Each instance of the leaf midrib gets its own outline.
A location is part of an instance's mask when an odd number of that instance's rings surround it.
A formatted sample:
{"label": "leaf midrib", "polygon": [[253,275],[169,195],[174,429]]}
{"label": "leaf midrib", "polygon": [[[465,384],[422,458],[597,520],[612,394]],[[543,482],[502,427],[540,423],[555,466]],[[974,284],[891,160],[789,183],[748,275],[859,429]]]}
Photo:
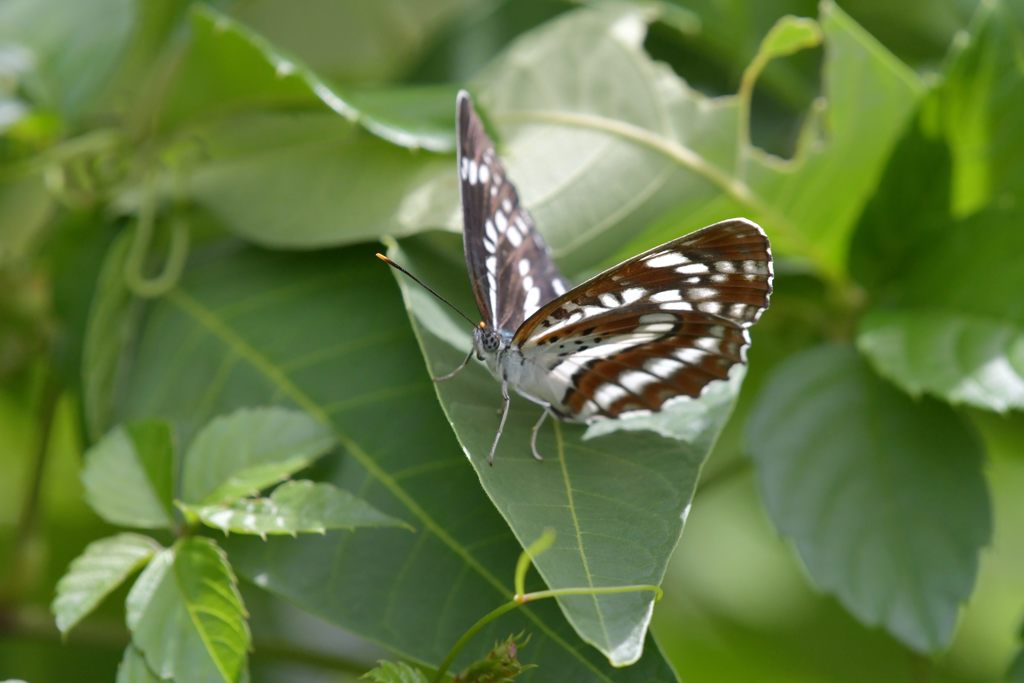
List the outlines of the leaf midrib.
{"label": "leaf midrib", "polygon": [[[595,588],[594,583],[583,541],[581,529],[574,501],[571,483],[565,456],[564,442],[562,436],[561,428],[558,422],[554,421],[554,432],[559,465],[565,487],[567,504],[576,537],[576,541],[588,588]],[[591,596],[605,642],[605,648],[611,648],[611,639],[608,632],[606,621],[597,596],[592,594]]]}
{"label": "leaf midrib", "polygon": [[[469,552],[452,537],[386,472],[348,435],[340,431],[314,400],[293,383],[283,371],[216,316],[213,312],[180,288],[176,288],[167,295],[165,300],[193,319],[197,324],[215,336],[264,376],[284,394],[322,423],[330,427],[341,444],[367,471],[374,478],[402,503],[421,523],[501,595],[506,596],[506,589],[493,574],[475,560]],[[520,607],[520,612],[539,629],[603,681],[613,682],[530,610]]]}

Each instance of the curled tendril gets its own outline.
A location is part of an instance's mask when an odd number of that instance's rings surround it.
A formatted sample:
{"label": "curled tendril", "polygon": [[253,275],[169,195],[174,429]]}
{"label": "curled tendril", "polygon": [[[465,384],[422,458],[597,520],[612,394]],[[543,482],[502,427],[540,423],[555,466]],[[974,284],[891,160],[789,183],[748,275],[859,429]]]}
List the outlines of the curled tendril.
{"label": "curled tendril", "polygon": [[124,275],[127,286],[138,296],[145,298],[153,298],[163,295],[176,285],[184,268],[188,251],[189,237],[189,225],[180,211],[175,211],[169,221],[171,232],[167,257],[159,274],[153,277],[148,277],[144,274],[145,266],[155,230],[157,200],[154,175],[148,172],[143,182],[142,193],[133,239],[125,264]]}

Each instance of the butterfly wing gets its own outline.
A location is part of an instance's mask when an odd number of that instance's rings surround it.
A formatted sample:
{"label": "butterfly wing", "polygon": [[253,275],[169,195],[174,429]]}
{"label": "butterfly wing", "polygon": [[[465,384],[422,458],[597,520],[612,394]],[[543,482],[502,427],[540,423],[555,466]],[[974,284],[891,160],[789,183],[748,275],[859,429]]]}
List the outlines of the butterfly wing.
{"label": "butterfly wing", "polygon": [[472,287],[483,319],[492,328],[513,332],[542,305],[566,292],[566,283],[551,258],[548,247],[535,228],[532,218],[520,202],[515,186],[510,182],[468,94],[462,90],[457,97],[457,155],[464,223],[464,248]]}
{"label": "butterfly wing", "polygon": [[744,219],[726,220],[655,248],[607,270],[544,306],[521,326],[513,339],[534,372],[523,391],[548,403],[565,417],[583,420],[596,416],[617,417],[628,412],[660,410],[667,401],[680,396],[696,397],[713,380],[727,378],[730,368],[744,361],[750,341],[748,330],[768,306],[772,285],[772,265],[769,241],[758,225]]}

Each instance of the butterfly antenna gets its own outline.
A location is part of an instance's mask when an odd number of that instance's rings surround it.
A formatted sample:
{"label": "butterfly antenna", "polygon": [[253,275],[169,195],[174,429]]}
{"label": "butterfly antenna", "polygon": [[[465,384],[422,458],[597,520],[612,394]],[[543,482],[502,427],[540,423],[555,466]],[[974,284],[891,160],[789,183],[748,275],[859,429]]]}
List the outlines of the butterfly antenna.
{"label": "butterfly antenna", "polygon": [[385,263],[403,273],[421,286],[429,292],[436,298],[444,303],[475,327],[478,325],[453,304],[442,296],[432,288],[417,277],[385,255],[378,252],[375,256]]}

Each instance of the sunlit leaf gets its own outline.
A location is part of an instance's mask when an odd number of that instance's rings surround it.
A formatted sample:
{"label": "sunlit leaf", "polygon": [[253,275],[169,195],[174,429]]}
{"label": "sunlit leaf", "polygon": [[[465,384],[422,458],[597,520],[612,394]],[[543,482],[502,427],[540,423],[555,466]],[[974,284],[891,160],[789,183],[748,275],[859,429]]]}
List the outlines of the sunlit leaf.
{"label": "sunlit leaf", "polygon": [[959,606],[970,594],[977,574],[980,550],[991,537],[991,515],[980,440],[966,423],[946,406],[932,400],[914,401],[874,375],[851,348],[825,346],[802,352],[780,365],[759,398],[747,429],[747,447],[755,461],[765,506],[778,529],[793,541],[812,579],[867,625],[880,624],[913,649],[931,652],[944,648],[951,640]]}
{"label": "sunlit leaf", "polygon": [[417,153],[385,142],[330,111],[277,112],[247,112],[190,128],[185,144],[198,142],[202,149],[201,160],[190,166],[183,179],[189,196],[232,230],[246,238],[269,246],[308,247],[343,244],[376,239],[385,234],[406,234],[422,229],[423,224],[442,224],[454,215],[456,185],[451,158],[422,151]]}
{"label": "sunlit leaf", "polygon": [[[389,142],[403,147],[447,151],[454,147],[452,130],[454,87],[419,88],[361,93],[341,88],[328,82],[299,60],[291,56],[255,31],[208,5],[196,5],[192,15],[191,40],[162,116],[165,126],[199,116],[223,115],[251,105],[318,105],[326,111],[332,111]],[[424,104],[431,105],[424,108],[433,116],[423,117]]]}
{"label": "sunlit leaf", "polygon": [[404,522],[381,512],[366,502],[348,492],[327,484],[308,481],[291,481],[281,485],[267,498],[243,499],[230,504],[185,506],[206,525],[228,532],[263,536],[304,533],[324,533],[328,530],[386,526],[409,526]]}
{"label": "sunlit leaf", "polygon": [[475,6],[472,0],[390,0],[384,3],[368,2],[361,0],[304,0],[301,13],[274,0],[249,0],[228,6],[232,14],[265,34],[274,42],[300,55],[315,68],[340,83],[367,83],[371,85],[398,80],[420,54],[438,40],[437,33],[452,22],[463,12]]}
{"label": "sunlit leaf", "polygon": [[[478,100],[502,138],[511,177],[519,184],[524,200],[569,272],[592,269],[613,254],[631,253],[728,216],[746,215],[762,224],[778,249],[805,260],[826,273],[839,273],[848,235],[922,90],[917,78],[832,3],[825,2],[819,19],[826,55],[823,89],[828,98],[811,115],[794,160],[783,161],[746,145],[747,131],[738,129],[748,116],[744,97],[706,98],[650,59],[642,48],[646,26],[642,12],[617,6],[580,10],[552,22],[520,39],[479,77]],[[804,21],[787,47],[806,45],[810,24]],[[660,217],[659,223],[637,235],[637,229]],[[580,63],[587,63],[586,79],[579,76]],[[873,103],[870,112],[864,112],[864,101]]]}
{"label": "sunlit leaf", "polygon": [[252,495],[266,487],[279,482],[295,472],[307,466],[334,446],[335,440],[330,431],[313,417],[300,411],[281,408],[255,408],[241,410],[214,419],[197,434],[185,455],[182,482],[182,499],[190,503],[230,503],[243,496]]}
{"label": "sunlit leaf", "polygon": [[136,534],[125,533],[92,542],[72,563],[67,572],[57,584],[55,597],[51,609],[55,616],[58,629],[65,634],[95,608],[101,601],[144,564],[160,549],[160,545],[148,537]]}
{"label": "sunlit leaf", "polygon": [[244,674],[251,638],[235,577],[222,550],[210,539],[194,537],[179,541],[174,547],[158,554],[138,579],[129,594],[126,604],[127,620],[134,646],[143,653],[150,669],[161,677],[184,681],[239,681]]}
{"label": "sunlit leaf", "polygon": [[173,454],[170,428],[165,422],[154,419],[116,427],[87,451],[82,476],[87,501],[100,516],[112,523],[135,528],[160,528],[173,526],[172,490]]}

